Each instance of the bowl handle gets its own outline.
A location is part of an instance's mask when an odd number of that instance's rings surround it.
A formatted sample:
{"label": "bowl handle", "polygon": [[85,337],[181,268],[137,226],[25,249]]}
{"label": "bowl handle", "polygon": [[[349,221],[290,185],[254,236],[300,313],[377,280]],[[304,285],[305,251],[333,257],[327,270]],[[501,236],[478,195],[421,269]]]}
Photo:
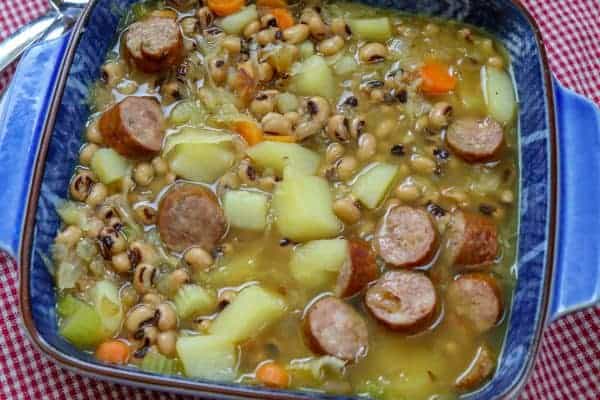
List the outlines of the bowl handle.
{"label": "bowl handle", "polygon": [[28,202],[33,172],[41,145],[42,131],[45,124],[49,106],[52,100],[58,74],[70,35],[66,33],[56,39],[33,46],[23,55],[9,87],[4,94],[0,103],[0,204],[2,219],[0,223],[0,247],[14,257],[18,256],[19,245]]}
{"label": "bowl handle", "polygon": [[594,103],[562,86],[555,78],[553,83],[556,107],[556,119],[558,131],[558,203],[555,250],[555,262],[550,304],[549,319],[553,320],[569,312],[589,306],[600,301],[600,111]]}

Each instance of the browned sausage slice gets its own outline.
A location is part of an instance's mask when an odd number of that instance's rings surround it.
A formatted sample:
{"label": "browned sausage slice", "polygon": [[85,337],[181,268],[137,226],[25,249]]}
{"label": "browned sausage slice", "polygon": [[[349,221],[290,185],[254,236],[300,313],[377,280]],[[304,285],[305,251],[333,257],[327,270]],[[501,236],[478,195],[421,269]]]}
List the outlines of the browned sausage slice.
{"label": "browned sausage slice", "polygon": [[479,214],[461,211],[454,212],[448,234],[448,247],[454,263],[462,266],[474,268],[494,262],[498,254],[499,247],[496,226],[492,219]]}
{"label": "browned sausage slice", "polygon": [[377,283],[369,288],[365,296],[365,304],[374,317],[391,329],[413,333],[426,327],[435,313],[437,298],[435,289],[430,279],[424,273],[409,271],[389,271]]}
{"label": "browned sausage slice", "polygon": [[216,196],[209,190],[201,186],[189,184],[179,184],[171,188],[160,202],[158,214],[158,226],[161,238],[170,249],[176,251],[182,251],[191,246],[199,246],[210,252],[226,232],[226,225],[224,213],[217,200]]}
{"label": "browned sausage slice", "polygon": [[105,111],[99,120],[99,129],[104,141],[122,155],[131,158],[145,158],[153,156],[160,151],[165,129],[164,119],[160,105],[154,97],[140,97],[130,96]]}
{"label": "browned sausage slice", "polygon": [[504,136],[502,126],[496,121],[489,117],[481,119],[469,117],[457,119],[449,126],[446,135],[446,140],[452,151],[468,162],[486,162],[495,159],[498,155],[504,141]]}
{"label": "browned sausage slice", "polygon": [[404,206],[396,206],[389,210],[383,219],[375,238],[375,246],[380,256],[388,263],[397,267],[412,267],[426,264],[432,259],[437,247],[437,233],[430,216],[425,210]]}
{"label": "browned sausage slice", "polygon": [[501,317],[503,308],[500,289],[494,277],[490,275],[479,273],[471,273],[462,275],[450,283],[447,290],[446,297],[449,311],[455,314],[477,332],[481,333],[486,331],[493,327],[498,322]]}
{"label": "browned sausage slice", "polygon": [[336,295],[343,297],[349,297],[359,292],[366,287],[368,283],[376,279],[378,275],[378,271],[375,256],[367,242],[361,240],[351,239],[349,242],[349,259],[342,267],[337,279],[336,290]]}
{"label": "browned sausage slice", "polygon": [[454,385],[457,389],[465,391],[474,389],[481,385],[482,382],[491,375],[494,370],[495,363],[490,351],[484,344],[483,346],[478,347],[475,356],[466,369],[456,378]]}
{"label": "browned sausage slice", "polygon": [[183,39],[177,21],[171,18],[161,17],[151,17],[144,20],[131,24],[125,34],[125,44],[126,54],[131,62],[142,71],[150,73],[161,71],[179,63],[183,56]]}
{"label": "browned sausage slice", "polygon": [[309,347],[318,354],[327,354],[348,361],[354,361],[359,357],[365,355],[368,347],[368,333],[366,323],[359,313],[343,301],[333,296],[329,296],[320,299],[308,308],[304,321],[304,328]]}

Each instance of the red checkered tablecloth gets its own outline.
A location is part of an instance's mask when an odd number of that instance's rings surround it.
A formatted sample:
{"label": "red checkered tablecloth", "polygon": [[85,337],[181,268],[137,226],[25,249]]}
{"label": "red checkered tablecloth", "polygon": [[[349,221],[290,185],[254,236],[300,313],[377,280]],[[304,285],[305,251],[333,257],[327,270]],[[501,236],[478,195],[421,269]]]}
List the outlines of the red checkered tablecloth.
{"label": "red checkered tablecloth", "polygon": [[[16,262],[0,252],[0,399],[166,399],[175,397],[167,395],[94,380],[74,374],[56,366],[35,350],[23,334],[19,323],[17,287],[18,276]],[[595,307],[563,317],[546,329],[534,370],[521,397],[525,399],[561,400],[566,399],[600,399],[600,307]],[[522,0],[540,25],[553,72],[564,84],[600,104],[600,0]],[[47,9],[47,0],[0,0],[0,40],[26,22],[42,14]],[[0,74],[0,92],[7,85],[14,71],[14,67]]]}

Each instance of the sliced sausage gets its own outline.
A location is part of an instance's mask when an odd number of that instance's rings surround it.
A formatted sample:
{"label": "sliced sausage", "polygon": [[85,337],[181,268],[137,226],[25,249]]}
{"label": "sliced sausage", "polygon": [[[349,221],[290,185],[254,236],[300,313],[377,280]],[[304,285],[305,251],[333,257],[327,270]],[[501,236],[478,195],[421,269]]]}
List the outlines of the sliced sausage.
{"label": "sliced sausage", "polygon": [[475,356],[468,366],[456,379],[454,385],[458,390],[466,391],[474,389],[480,386],[494,371],[495,363],[493,356],[487,346],[483,345],[477,348]]}
{"label": "sliced sausage", "polygon": [[397,267],[411,267],[427,264],[434,256],[437,246],[437,232],[429,214],[425,210],[404,206],[397,206],[389,209],[381,223],[375,238],[375,246],[380,256],[388,263]]}
{"label": "sliced sausage", "polygon": [[165,131],[165,123],[160,105],[154,97],[139,97],[129,96],[104,112],[99,121],[98,127],[105,143],[113,148],[122,155],[131,158],[149,158],[160,151]]}
{"label": "sliced sausage", "polygon": [[218,241],[222,238],[226,231],[226,222],[224,213],[215,195],[209,190],[201,186],[189,184],[179,184],[171,188],[160,202],[158,214],[158,227],[162,241],[173,251],[182,251],[192,246],[199,246],[208,251],[213,250]]}
{"label": "sliced sausage", "polygon": [[449,308],[449,312],[453,313],[478,333],[482,333],[495,326],[502,316],[503,309],[500,289],[494,277],[490,275],[481,273],[468,273],[460,276],[449,284],[446,294],[447,303]]}
{"label": "sliced sausage", "polygon": [[377,283],[369,288],[365,296],[365,303],[368,309],[377,320],[394,330],[414,333],[426,327],[431,321],[435,313],[437,301],[436,291],[430,279],[424,273],[409,271],[389,271],[379,279]]}
{"label": "sliced sausage", "polygon": [[183,57],[183,38],[176,20],[164,17],[151,17],[131,24],[125,34],[125,44],[126,54],[128,58],[136,67],[145,72],[150,73],[158,72],[180,63]]}
{"label": "sliced sausage", "polygon": [[348,361],[354,361],[359,357],[365,355],[368,347],[368,333],[366,323],[359,313],[343,301],[333,296],[329,296],[320,299],[307,310],[304,322],[304,328],[309,347],[318,354],[327,354]]}
{"label": "sliced sausage", "polygon": [[497,121],[490,117],[484,118],[478,118],[466,117],[457,119],[449,126],[446,135],[446,140],[452,151],[468,162],[486,162],[497,158],[504,141],[504,135],[502,126]]}
{"label": "sliced sausage", "polygon": [[454,263],[469,268],[474,268],[493,263],[497,257],[499,248],[496,225],[492,219],[479,214],[462,211],[458,211],[453,214],[450,227],[448,231],[448,238],[447,245]]}
{"label": "sliced sausage", "polygon": [[351,239],[349,242],[349,259],[342,267],[337,280],[335,293],[341,297],[349,297],[361,291],[369,283],[377,278],[378,272],[375,256],[367,242],[361,240]]}

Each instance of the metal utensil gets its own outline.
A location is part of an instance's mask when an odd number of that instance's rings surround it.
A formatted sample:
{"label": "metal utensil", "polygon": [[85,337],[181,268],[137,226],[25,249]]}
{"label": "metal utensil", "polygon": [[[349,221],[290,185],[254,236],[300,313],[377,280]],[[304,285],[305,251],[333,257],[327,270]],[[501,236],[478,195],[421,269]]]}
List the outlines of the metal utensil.
{"label": "metal utensil", "polygon": [[[40,17],[19,29],[0,43],[0,71],[2,71],[24,52],[30,46],[45,35],[55,24],[59,23],[63,20],[67,10],[75,8],[81,8],[88,3],[89,0],[49,0],[50,7],[48,13]],[[68,21],[72,20],[69,17]]]}

